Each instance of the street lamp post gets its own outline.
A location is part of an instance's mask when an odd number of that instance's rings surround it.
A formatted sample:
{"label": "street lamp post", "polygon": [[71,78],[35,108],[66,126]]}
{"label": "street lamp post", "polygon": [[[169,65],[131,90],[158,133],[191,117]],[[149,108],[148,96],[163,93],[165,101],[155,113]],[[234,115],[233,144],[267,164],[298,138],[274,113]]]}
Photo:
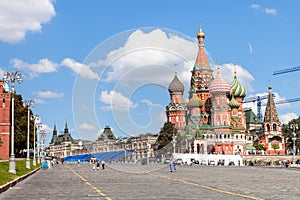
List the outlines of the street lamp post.
{"label": "street lamp post", "polygon": [[172,138],[173,150],[174,155],[176,153],[175,149],[176,151],[176,145],[177,141],[176,140],[177,138],[178,137],[173,134]]}
{"label": "street lamp post", "polygon": [[33,159],[33,166],[36,166],[36,130],[35,132],[37,124],[36,122],[39,121],[39,116],[37,115],[31,115],[31,120],[35,121],[34,122],[34,137],[33,142],[34,140]]}
{"label": "street lamp post", "polygon": [[27,151],[26,164],[26,168],[29,169],[30,169],[30,154],[29,150],[30,136],[30,106],[34,107],[34,100],[30,99],[32,100],[24,100],[24,101],[23,105],[28,108],[28,119],[27,134]]}
{"label": "street lamp post", "polygon": [[44,145],[46,132],[43,128],[41,131],[40,129],[41,139],[42,144],[41,147],[42,159],[44,162]]}
{"label": "street lamp post", "polygon": [[14,94],[15,96],[14,84],[16,79],[20,84],[22,81],[22,76],[20,72],[16,71],[17,72],[12,71],[11,73],[7,72],[4,73],[4,80],[8,85],[9,81],[11,81],[12,95],[12,101],[11,122],[11,152],[9,160],[9,173],[17,174],[16,173],[16,166],[14,150]]}
{"label": "street lamp post", "polygon": [[290,124],[290,129],[294,130],[293,131],[292,135],[293,133],[293,139],[292,137],[293,143],[293,151],[292,164],[295,164],[295,156],[296,150],[295,146],[296,136],[296,131],[298,128],[298,124]]}
{"label": "street lamp post", "polygon": [[[37,160],[38,164],[40,164],[40,140],[38,136],[37,137],[37,155],[38,159]],[[40,123],[39,123],[35,125],[37,126],[36,127],[39,132],[40,128],[42,128],[42,124]]]}

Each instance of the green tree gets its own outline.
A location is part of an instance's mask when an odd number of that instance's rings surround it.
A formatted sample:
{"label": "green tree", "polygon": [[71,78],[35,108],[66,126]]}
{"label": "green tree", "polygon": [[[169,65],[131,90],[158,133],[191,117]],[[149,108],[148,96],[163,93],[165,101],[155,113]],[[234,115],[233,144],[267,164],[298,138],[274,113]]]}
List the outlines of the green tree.
{"label": "green tree", "polygon": [[[293,148],[293,142],[292,138],[294,137],[293,135],[293,131],[290,127],[291,124],[297,124],[300,129],[300,117],[296,118],[298,119],[294,119],[288,122],[288,124],[284,124],[282,129],[282,133],[286,140],[286,145],[285,143],[286,149],[292,150]],[[296,139],[295,146],[296,144],[296,149],[299,149],[300,147],[299,133],[299,129],[297,130],[296,131]]]}
{"label": "green tree", "polygon": [[[14,125],[15,129],[14,133],[15,135],[14,139],[15,143],[15,151],[16,155],[20,149],[27,149],[27,142],[28,112],[28,108],[23,106],[23,102],[22,95],[16,93],[15,98],[14,117]],[[33,134],[34,124],[33,120],[30,120],[30,140],[29,145],[30,143],[30,148],[33,148]],[[30,108],[30,116],[33,114]]]}
{"label": "green tree", "polygon": [[279,142],[278,141],[275,141],[271,142],[271,146],[274,150],[276,155],[276,150],[279,149]]}
{"label": "green tree", "polygon": [[177,135],[177,129],[176,129],[174,124],[170,122],[166,122],[162,128],[161,129],[159,133],[159,135],[157,139],[156,144],[158,145],[158,149],[160,149],[164,147],[172,141],[172,136],[174,135],[172,134]]}
{"label": "green tree", "polygon": [[257,149],[256,150],[262,151],[261,150],[265,151],[266,149],[265,145],[261,143],[259,143],[253,146]]}

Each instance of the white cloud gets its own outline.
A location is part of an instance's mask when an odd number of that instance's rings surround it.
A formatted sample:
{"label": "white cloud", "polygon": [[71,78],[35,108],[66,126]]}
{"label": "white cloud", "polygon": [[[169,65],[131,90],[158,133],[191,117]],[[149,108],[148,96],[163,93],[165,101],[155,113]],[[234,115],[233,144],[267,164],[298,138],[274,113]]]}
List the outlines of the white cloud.
{"label": "white cloud", "polygon": [[40,98],[44,99],[55,98],[61,98],[65,95],[62,93],[58,93],[50,91],[40,91],[38,92],[37,93],[37,97]]}
{"label": "white cloud", "polygon": [[93,72],[89,66],[81,63],[77,62],[74,60],[70,58],[65,58],[61,63],[62,66],[65,66],[69,68],[74,72],[84,78],[91,79],[95,79],[99,80],[99,76],[94,72]]}
{"label": "white cloud", "polygon": [[261,6],[258,4],[253,4],[249,7],[255,9],[256,10],[261,9]]}
{"label": "white cloud", "polygon": [[281,123],[286,124],[293,119],[297,119],[299,116],[295,113],[285,113],[287,114],[280,115],[279,118]]}
{"label": "white cloud", "polygon": [[251,43],[249,41],[248,44],[250,54],[254,53],[253,52],[253,47]]}
{"label": "white cloud", "polygon": [[[236,65],[236,72],[238,81],[245,87],[247,92],[253,92],[254,90],[255,89],[251,86],[251,82],[252,82],[255,80],[253,76],[245,69],[240,65]],[[232,83],[234,76],[234,68],[235,68],[233,63],[225,63],[220,66],[221,72],[222,77],[230,84]],[[212,65],[212,69],[213,67],[215,74],[216,72],[217,65]]]}
{"label": "white cloud", "polygon": [[47,23],[56,15],[55,10],[51,0],[0,0],[0,40],[4,42],[11,43],[17,43],[23,40],[27,32],[40,32],[42,25]]}
{"label": "white cloud", "polygon": [[271,15],[277,15],[277,10],[272,8],[265,8],[265,13]]}
{"label": "white cloud", "polygon": [[12,66],[18,69],[25,71],[29,76],[29,78],[33,78],[38,76],[39,74],[44,73],[49,73],[56,72],[59,65],[56,63],[54,63],[46,58],[42,59],[39,60],[37,64],[30,64],[19,59],[15,58],[11,60]]}
{"label": "white cloud", "polygon": [[265,13],[266,14],[275,16],[276,14],[277,16],[277,10],[273,8],[263,8],[261,5],[257,4],[253,4],[249,7],[257,11],[260,11]]}
{"label": "white cloud", "polygon": [[103,105],[102,110],[112,110],[123,111],[127,111],[130,109],[135,108],[139,105],[133,103],[132,101],[118,92],[114,91],[109,91],[111,92],[106,91],[102,91],[100,95],[100,101],[106,104],[108,104],[108,106],[104,106]]}
{"label": "white cloud", "polygon": [[32,64],[30,64],[22,60],[15,58],[11,60],[11,62],[12,66],[16,68],[25,72],[31,79],[37,77],[38,77],[39,74],[44,73],[52,73],[57,71],[59,67],[65,66],[66,67],[70,69],[76,74],[77,74],[82,77],[88,79],[95,79],[99,80],[99,75],[98,77],[97,73],[93,72],[89,66],[78,62],[70,58],[65,58],[60,64],[53,62],[47,58],[39,59],[38,63]]}
{"label": "white cloud", "polygon": [[[107,71],[105,75],[105,80],[110,82],[113,81],[118,81],[121,79],[128,82],[157,82],[169,84],[170,80],[170,72],[176,63],[178,67],[176,70],[180,73],[190,70],[192,68],[197,52],[197,44],[196,42],[179,36],[175,34],[167,33],[160,29],[156,29],[149,32],[143,32],[143,30],[136,30],[130,34],[124,46],[120,47],[109,52],[104,60],[101,60],[97,63],[102,67],[110,67],[110,70]],[[158,74],[158,70],[160,70]]]}
{"label": "white cloud", "polygon": [[95,130],[95,127],[94,126],[87,123],[83,123],[79,125],[79,129],[82,130]]}
{"label": "white cloud", "polygon": [[148,106],[152,106],[153,104],[150,100],[146,99],[143,99],[139,102],[147,104]]}

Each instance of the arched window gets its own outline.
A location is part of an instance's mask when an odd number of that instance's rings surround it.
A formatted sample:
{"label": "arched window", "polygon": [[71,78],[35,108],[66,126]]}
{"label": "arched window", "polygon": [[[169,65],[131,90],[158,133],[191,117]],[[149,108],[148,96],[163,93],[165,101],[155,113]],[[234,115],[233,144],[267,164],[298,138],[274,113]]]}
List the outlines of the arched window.
{"label": "arched window", "polygon": [[238,135],[236,135],[236,139],[238,139]]}
{"label": "arched window", "polygon": [[270,125],[268,124],[265,126],[267,127],[267,131],[270,131]]}
{"label": "arched window", "polygon": [[277,127],[276,124],[273,124],[273,131],[277,131]]}

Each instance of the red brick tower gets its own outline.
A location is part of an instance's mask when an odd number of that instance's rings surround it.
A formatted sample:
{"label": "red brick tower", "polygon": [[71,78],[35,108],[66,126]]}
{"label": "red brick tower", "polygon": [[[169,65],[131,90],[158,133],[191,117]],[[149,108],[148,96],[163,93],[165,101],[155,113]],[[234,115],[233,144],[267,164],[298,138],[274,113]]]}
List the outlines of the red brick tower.
{"label": "red brick tower", "polygon": [[170,95],[171,103],[166,107],[167,121],[170,122],[174,123],[176,128],[178,129],[178,132],[182,132],[185,129],[186,125],[186,114],[187,110],[186,107],[186,103],[183,98],[184,86],[180,80],[178,78],[176,73],[172,81],[169,86],[169,91]]}
{"label": "red brick tower", "polygon": [[232,131],[230,123],[231,115],[230,108],[228,102],[227,96],[230,91],[230,85],[223,79],[221,75],[220,69],[218,66],[217,73],[215,79],[211,81],[210,90],[212,97],[211,121],[211,125],[216,135],[215,151],[221,153],[221,152],[228,153],[232,153],[231,139],[230,136]]}
{"label": "red brick tower", "polygon": [[189,95],[189,99],[192,99],[193,95],[193,93],[196,93],[203,103],[203,107],[202,105],[201,110],[202,113],[198,113],[196,114],[201,115],[199,114],[206,115],[201,117],[204,118],[208,119],[207,121],[203,121],[202,120],[201,125],[209,124],[210,123],[210,119],[211,101],[211,95],[209,91],[209,87],[212,77],[213,70],[209,67],[209,63],[206,54],[204,46],[204,41],[205,35],[202,30],[202,27],[200,27],[200,31],[197,35],[198,41],[198,47],[199,45],[196,61],[193,68],[192,73],[190,87]]}
{"label": "red brick tower", "polygon": [[272,88],[270,85],[268,88],[269,90],[268,99],[264,117],[263,126],[263,131],[264,135],[260,142],[261,143],[265,144],[266,148],[266,153],[271,154],[285,154],[285,144],[284,137],[282,134],[282,129],[281,124],[279,120],[278,115],[273,97],[272,92]]}
{"label": "red brick tower", "polygon": [[1,140],[0,149],[0,159],[7,159],[9,158],[10,150],[10,126],[11,114],[10,116],[11,110],[11,97],[10,93],[6,92],[3,86],[4,82],[3,80],[0,80],[0,136]]}

